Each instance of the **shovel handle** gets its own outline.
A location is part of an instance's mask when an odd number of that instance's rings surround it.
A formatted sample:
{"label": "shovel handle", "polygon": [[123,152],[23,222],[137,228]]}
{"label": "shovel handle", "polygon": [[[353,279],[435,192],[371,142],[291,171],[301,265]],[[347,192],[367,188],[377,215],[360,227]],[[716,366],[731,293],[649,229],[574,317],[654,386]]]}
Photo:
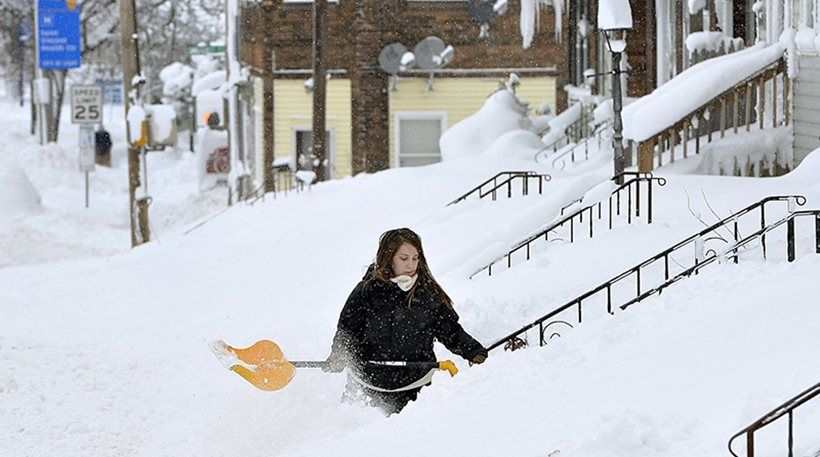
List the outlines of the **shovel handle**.
{"label": "shovel handle", "polygon": [[326,361],[290,361],[288,362],[297,368],[322,368],[326,365]]}
{"label": "shovel handle", "polygon": [[[454,376],[458,371],[455,365],[452,361],[448,360],[444,361],[416,362],[398,361],[370,361],[367,363],[383,366],[410,367],[417,367],[431,369],[437,369],[449,372],[451,376]],[[325,361],[290,361],[288,362],[297,368],[323,368],[328,363]]]}

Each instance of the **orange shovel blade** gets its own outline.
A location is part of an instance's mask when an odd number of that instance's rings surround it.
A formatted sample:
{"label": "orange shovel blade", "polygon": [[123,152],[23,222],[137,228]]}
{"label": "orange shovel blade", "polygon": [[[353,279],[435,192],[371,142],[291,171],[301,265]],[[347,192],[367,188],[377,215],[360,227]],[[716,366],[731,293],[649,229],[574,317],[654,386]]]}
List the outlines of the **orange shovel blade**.
{"label": "orange shovel blade", "polygon": [[281,350],[277,344],[268,340],[261,340],[247,348],[235,348],[227,346],[228,350],[236,354],[237,358],[247,365],[233,365],[231,369],[257,388],[267,391],[274,391],[279,390],[286,386],[295,375],[295,367],[286,360]]}

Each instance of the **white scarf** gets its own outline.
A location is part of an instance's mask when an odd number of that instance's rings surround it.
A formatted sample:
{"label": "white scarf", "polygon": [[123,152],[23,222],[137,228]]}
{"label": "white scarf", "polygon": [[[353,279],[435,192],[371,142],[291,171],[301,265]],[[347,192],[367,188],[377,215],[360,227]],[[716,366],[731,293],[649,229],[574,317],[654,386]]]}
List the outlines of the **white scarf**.
{"label": "white scarf", "polygon": [[418,278],[418,274],[412,276],[402,275],[397,277],[391,278],[391,281],[398,285],[400,289],[406,292],[410,290],[413,286]]}

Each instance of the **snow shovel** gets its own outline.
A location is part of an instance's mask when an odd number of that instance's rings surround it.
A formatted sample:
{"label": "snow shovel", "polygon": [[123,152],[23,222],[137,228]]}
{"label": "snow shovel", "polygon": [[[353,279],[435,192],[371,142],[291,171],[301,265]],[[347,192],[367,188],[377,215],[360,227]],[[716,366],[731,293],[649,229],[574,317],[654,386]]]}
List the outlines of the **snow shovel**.
{"label": "snow shovel", "polygon": [[[261,340],[246,348],[233,348],[222,341],[218,340],[209,344],[211,350],[224,366],[230,370],[235,372],[254,386],[264,391],[277,391],[287,386],[294,376],[297,368],[320,368],[325,367],[326,361],[290,361],[286,359],[280,347],[275,343],[269,340]],[[458,369],[451,360],[446,361],[418,362],[392,361],[372,361],[368,363],[386,366],[401,366],[430,368],[430,374],[437,370],[446,371],[452,376],[456,376]],[[414,386],[422,382],[426,383],[430,380],[426,377],[410,385]],[[408,390],[408,386],[404,388],[391,390],[395,391]]]}

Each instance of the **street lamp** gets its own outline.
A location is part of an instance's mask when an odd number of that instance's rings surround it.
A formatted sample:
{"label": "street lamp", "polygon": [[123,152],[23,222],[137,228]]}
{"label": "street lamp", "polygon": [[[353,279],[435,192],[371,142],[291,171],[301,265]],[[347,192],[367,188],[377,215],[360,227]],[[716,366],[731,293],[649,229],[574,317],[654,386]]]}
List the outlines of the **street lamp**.
{"label": "street lamp", "polygon": [[612,56],[612,69],[611,73],[613,78],[612,91],[614,116],[613,131],[614,161],[614,173],[617,184],[623,184],[624,160],[623,138],[622,133],[623,129],[621,113],[622,109],[621,76],[621,59],[627,43],[623,40],[610,40],[610,33],[614,34],[619,31],[623,32],[632,28],[632,18],[630,5],[628,0],[601,0],[598,9],[598,29],[603,33]]}

